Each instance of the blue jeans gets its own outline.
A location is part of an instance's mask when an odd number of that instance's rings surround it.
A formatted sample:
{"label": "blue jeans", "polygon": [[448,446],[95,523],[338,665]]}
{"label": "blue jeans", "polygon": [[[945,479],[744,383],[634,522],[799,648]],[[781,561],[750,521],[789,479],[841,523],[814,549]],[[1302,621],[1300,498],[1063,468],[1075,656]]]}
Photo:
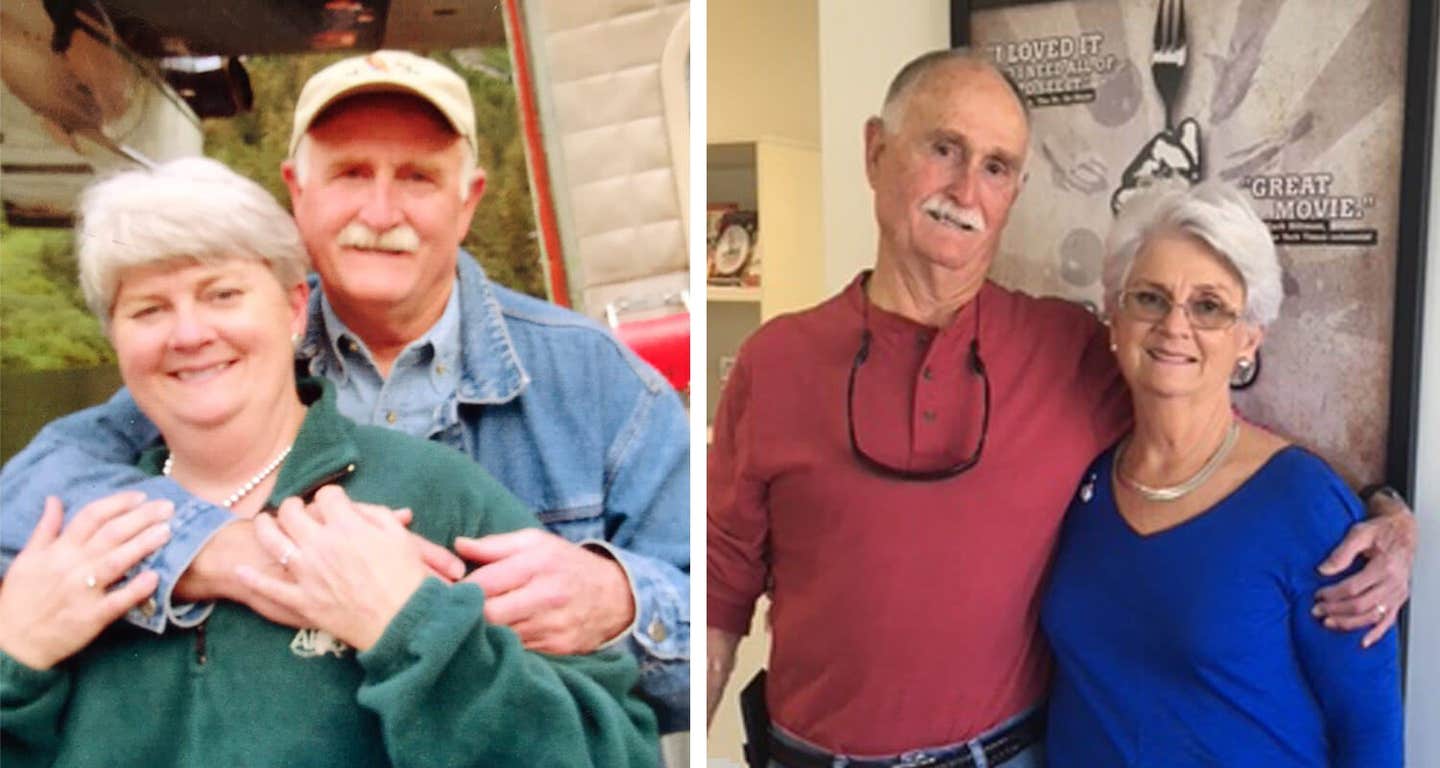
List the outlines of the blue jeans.
{"label": "blue jeans", "polygon": [[[1001,763],[990,764],[987,760],[981,746],[983,741],[1003,731],[1031,714],[1032,710],[1019,714],[1000,723],[968,741],[918,750],[905,753],[918,763],[922,757],[951,758],[968,749],[973,757],[976,768],[1044,768],[1044,744],[1042,739]],[[784,743],[795,750],[823,755],[830,752],[797,736],[772,723],[770,729],[771,738]],[[844,768],[852,760],[877,760],[892,759],[899,761],[900,755],[836,755],[833,764],[834,768]],[[773,760],[769,764],[769,768],[785,768]]]}

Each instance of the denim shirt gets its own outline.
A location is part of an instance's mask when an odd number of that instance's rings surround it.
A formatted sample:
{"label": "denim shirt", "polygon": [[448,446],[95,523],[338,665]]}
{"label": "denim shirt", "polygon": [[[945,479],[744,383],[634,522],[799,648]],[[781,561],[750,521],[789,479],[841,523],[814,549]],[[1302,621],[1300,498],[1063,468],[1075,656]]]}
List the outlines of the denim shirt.
{"label": "denim shirt", "polygon": [[[641,693],[656,708],[662,732],[688,728],[689,690],[689,446],[687,420],[678,398],[662,377],[596,323],[576,313],[493,284],[469,255],[461,252],[456,285],[461,314],[459,383],[452,397],[438,410],[426,437],[452,446],[475,459],[536,512],[547,528],[569,540],[609,551],[626,572],[636,599],[636,620],[623,641],[641,663]],[[171,542],[140,565],[160,574],[156,597],[128,613],[127,620],[160,633],[168,621],[182,627],[200,623],[209,609],[172,604],[173,585],[214,533],[234,518],[227,511],[194,498],[166,477],[148,477],[133,466],[139,453],[160,437],[124,389],[107,403],[54,421],[0,471],[0,568],[7,568],[38,520],[46,494],[60,495],[68,516],[87,502],[129,486],[176,502]],[[296,365],[314,375],[337,376],[341,365],[326,331],[322,291],[312,292],[308,325]]]}
{"label": "denim shirt", "polygon": [[359,424],[395,429],[420,438],[428,438],[459,386],[461,349],[459,291],[451,291],[441,316],[429,330],[407,344],[394,359],[388,376],[381,373],[362,337],[349,329],[335,313],[329,302],[321,301],[329,380],[336,386],[338,410],[347,418]]}

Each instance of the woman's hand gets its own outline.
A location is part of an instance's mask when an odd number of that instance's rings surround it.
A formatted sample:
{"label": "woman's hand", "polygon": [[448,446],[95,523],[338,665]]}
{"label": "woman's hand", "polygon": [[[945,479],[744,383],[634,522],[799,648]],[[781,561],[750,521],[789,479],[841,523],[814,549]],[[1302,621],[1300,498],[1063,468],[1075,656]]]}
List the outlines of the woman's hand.
{"label": "woman's hand", "polygon": [[257,515],[255,532],[265,550],[288,571],[294,583],[271,577],[249,566],[241,566],[236,573],[246,585],[362,652],[373,646],[393,618],[431,572],[412,536],[393,516],[375,508],[352,502],[340,487],[327,486],[318,491],[308,509],[296,498],[283,501],[273,519],[268,515]]}
{"label": "woman's hand", "polygon": [[163,499],[146,502],[142,492],[123,492],[95,501],[83,508],[63,529],[63,507],[56,497],[47,497],[44,513],[28,541],[13,562],[0,586],[0,650],[33,669],[48,669],[88,645],[107,626],[154,592],[159,576],[148,570],[115,589],[107,589],[130,569],[169,540],[173,503]]}

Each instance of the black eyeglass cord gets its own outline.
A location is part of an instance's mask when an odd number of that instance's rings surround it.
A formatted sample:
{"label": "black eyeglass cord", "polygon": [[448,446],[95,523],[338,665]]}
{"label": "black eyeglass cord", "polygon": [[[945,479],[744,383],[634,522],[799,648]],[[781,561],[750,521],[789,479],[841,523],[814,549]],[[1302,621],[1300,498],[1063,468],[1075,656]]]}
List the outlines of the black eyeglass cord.
{"label": "black eyeglass cord", "polygon": [[886,477],[913,482],[936,482],[957,476],[971,469],[979,463],[987,436],[991,405],[990,382],[980,350],[980,308],[978,293],[975,299],[975,331],[969,347],[970,368],[982,380],[983,404],[981,433],[975,450],[972,455],[952,466],[934,470],[911,470],[890,465],[873,457],[862,448],[857,437],[854,416],[854,397],[856,377],[861,366],[867,361],[872,337],[868,324],[868,297],[862,295],[862,330],[860,346],[856,353],[848,379],[846,406],[849,438],[853,454],[861,464],[871,471]]}

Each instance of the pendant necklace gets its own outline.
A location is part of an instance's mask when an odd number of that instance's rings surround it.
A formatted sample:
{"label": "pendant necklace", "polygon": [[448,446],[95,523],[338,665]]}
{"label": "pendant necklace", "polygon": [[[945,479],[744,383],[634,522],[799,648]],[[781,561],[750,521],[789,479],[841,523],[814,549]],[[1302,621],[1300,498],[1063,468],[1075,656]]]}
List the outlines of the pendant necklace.
{"label": "pendant necklace", "polygon": [[1177,485],[1158,487],[1151,487],[1140,483],[1122,473],[1120,467],[1124,453],[1130,441],[1128,435],[1117,450],[1112,468],[1114,477],[1149,501],[1164,502],[1174,501],[1190,493],[1205,483],[1225,460],[1236,444],[1239,433],[1238,419],[1232,421],[1220,446],[1195,475]]}
{"label": "pendant necklace", "polygon": [[[277,469],[292,450],[293,446],[293,441],[268,464],[219,504],[222,508],[229,509],[247,495]],[[162,468],[162,474],[168,477],[172,474],[174,456],[172,452],[166,459]]]}

